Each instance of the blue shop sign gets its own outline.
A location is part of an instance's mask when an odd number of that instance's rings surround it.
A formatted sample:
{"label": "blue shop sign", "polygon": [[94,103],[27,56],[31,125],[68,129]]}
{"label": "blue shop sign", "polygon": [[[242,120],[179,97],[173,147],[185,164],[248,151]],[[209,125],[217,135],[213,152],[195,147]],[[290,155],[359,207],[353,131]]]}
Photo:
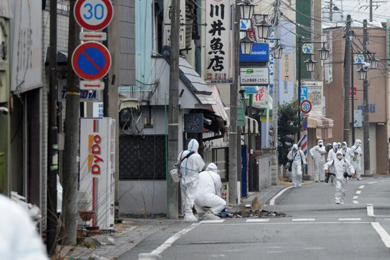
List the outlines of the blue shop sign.
{"label": "blue shop sign", "polygon": [[243,62],[256,62],[261,61],[268,62],[269,60],[269,46],[268,44],[260,43],[255,43],[257,44],[253,44],[252,50],[252,54],[248,55],[243,55],[241,52],[241,48],[240,51],[240,61]]}

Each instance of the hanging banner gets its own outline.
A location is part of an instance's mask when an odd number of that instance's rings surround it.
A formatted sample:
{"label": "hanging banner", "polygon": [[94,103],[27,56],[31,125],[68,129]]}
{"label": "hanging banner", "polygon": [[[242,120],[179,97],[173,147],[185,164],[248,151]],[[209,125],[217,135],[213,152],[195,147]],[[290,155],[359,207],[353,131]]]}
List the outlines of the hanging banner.
{"label": "hanging banner", "polygon": [[292,75],[293,70],[292,61],[292,54],[290,53],[283,53],[281,60],[281,79],[284,81],[291,81],[293,78],[293,73]]}
{"label": "hanging banner", "polygon": [[207,0],[206,5],[205,20],[206,18],[205,43],[205,62],[206,60],[205,69],[205,78],[212,83],[228,83],[232,82],[232,76],[230,62],[230,54],[231,30],[230,21],[231,17],[230,0]]}
{"label": "hanging banner", "polygon": [[11,63],[11,91],[17,91],[21,93],[42,86],[42,10],[41,1],[13,0],[13,19],[10,19],[11,31],[10,36],[11,38],[10,51],[8,55]]}

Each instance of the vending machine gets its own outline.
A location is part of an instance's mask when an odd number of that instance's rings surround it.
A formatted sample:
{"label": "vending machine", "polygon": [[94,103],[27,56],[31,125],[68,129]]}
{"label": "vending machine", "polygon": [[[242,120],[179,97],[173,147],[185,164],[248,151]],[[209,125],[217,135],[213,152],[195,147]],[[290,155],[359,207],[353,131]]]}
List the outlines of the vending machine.
{"label": "vending machine", "polygon": [[78,210],[94,211],[94,216],[90,222],[84,224],[90,226],[97,227],[101,230],[111,230],[114,228],[115,200],[115,182],[114,178],[115,166],[115,130],[116,126],[115,121],[111,118],[80,118],[80,186],[78,200]]}

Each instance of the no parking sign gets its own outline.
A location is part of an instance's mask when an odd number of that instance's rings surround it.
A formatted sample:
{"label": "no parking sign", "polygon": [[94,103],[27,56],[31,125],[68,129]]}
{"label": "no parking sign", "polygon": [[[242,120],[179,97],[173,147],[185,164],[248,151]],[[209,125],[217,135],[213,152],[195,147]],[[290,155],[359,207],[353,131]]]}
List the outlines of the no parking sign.
{"label": "no parking sign", "polygon": [[111,56],[107,48],[103,45],[97,42],[90,41],[82,44],[77,47],[72,56],[72,65],[73,69],[78,76],[86,80],[97,80],[105,76],[108,72],[110,68],[111,64]]}

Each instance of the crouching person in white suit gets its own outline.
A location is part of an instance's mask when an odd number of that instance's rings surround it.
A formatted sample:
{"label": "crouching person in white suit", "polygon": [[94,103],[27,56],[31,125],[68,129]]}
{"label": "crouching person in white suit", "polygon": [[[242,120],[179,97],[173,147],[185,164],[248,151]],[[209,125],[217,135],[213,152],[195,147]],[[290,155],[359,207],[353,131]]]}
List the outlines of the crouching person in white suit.
{"label": "crouching person in white suit", "polygon": [[206,171],[199,173],[199,179],[197,189],[197,193],[195,199],[195,208],[199,214],[205,211],[204,207],[208,207],[209,209],[204,215],[204,219],[211,220],[220,219],[216,215],[224,209],[226,205],[226,201],[221,198],[221,189],[222,187],[221,178],[218,172],[217,166],[213,163],[211,163],[207,166]]}

